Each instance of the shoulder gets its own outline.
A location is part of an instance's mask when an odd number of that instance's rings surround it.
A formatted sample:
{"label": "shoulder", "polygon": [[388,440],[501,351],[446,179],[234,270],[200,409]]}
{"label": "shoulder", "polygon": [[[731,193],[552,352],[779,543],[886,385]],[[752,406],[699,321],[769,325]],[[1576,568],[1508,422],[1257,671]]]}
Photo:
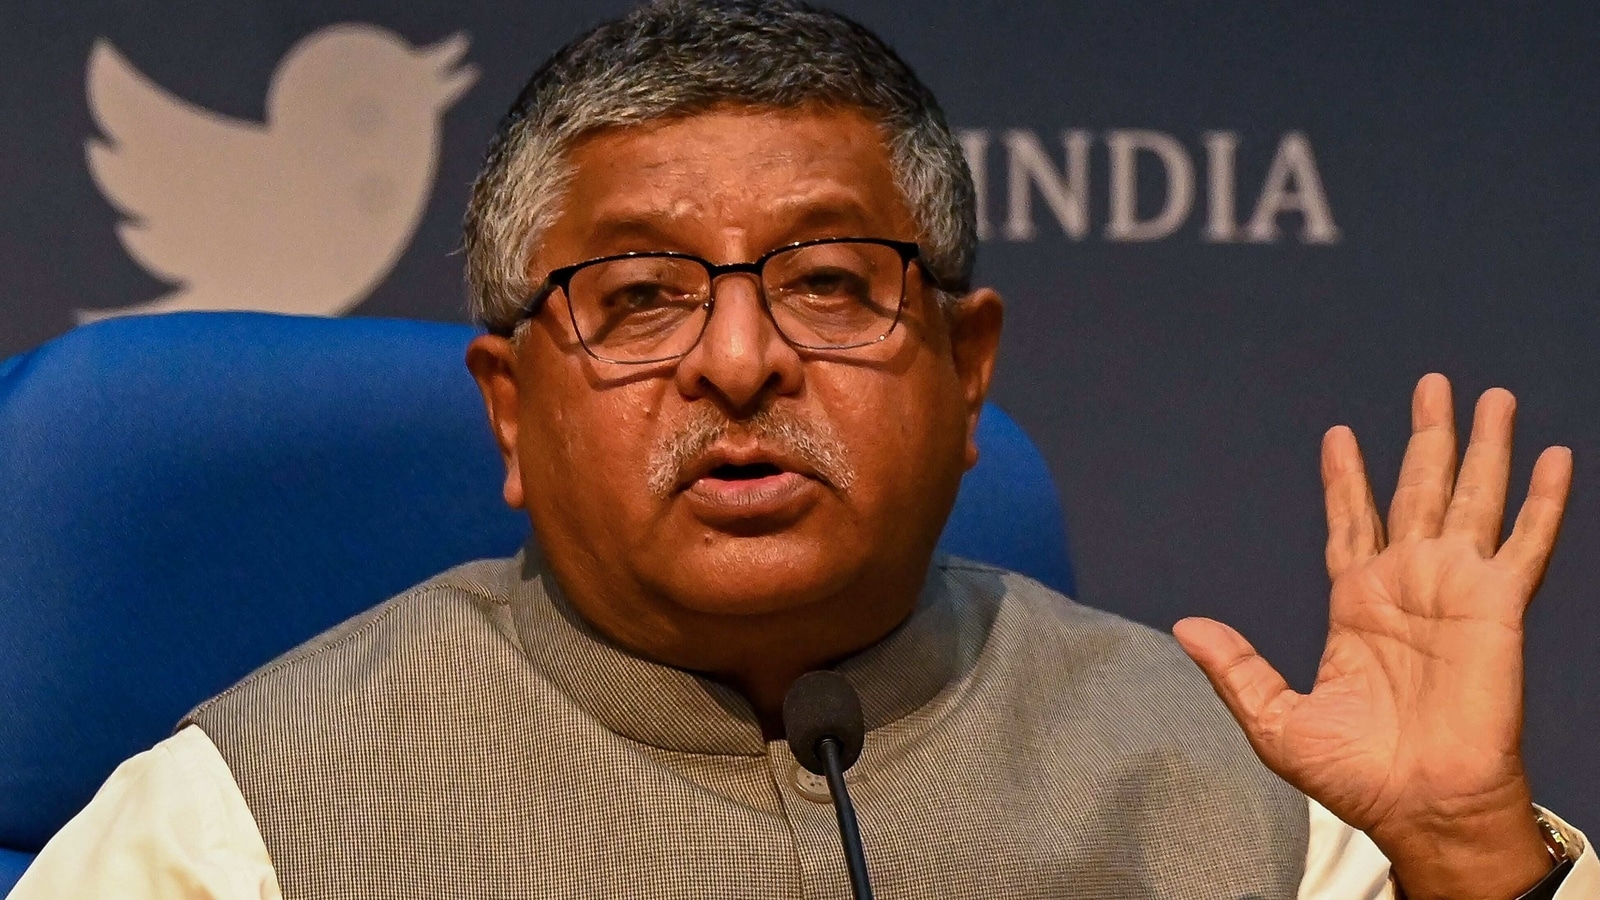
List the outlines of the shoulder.
{"label": "shoulder", "polygon": [[1064,765],[1072,781],[1088,770],[1110,772],[1110,783],[1139,786],[1127,804],[1161,816],[1176,808],[1229,810],[1231,815],[1289,839],[1302,863],[1309,818],[1305,798],[1265,768],[1202,673],[1169,635],[1114,614],[1084,606],[1023,575],[963,560],[941,562],[953,594],[969,609],[986,610],[992,618],[972,679],[987,686],[981,697],[984,704],[1004,709],[1005,725],[1031,747],[1068,748],[1041,754],[1052,765]]}
{"label": "shoulder", "polygon": [[1198,669],[1169,635],[1116,614],[1083,605],[1023,574],[959,558],[946,558],[938,564],[961,603],[988,609],[994,621],[993,636],[1020,644],[1017,650],[1069,654],[1075,668],[1085,674],[1103,671],[1133,669],[1183,685],[1207,686]]}
{"label": "shoulder", "polygon": [[1224,760],[1255,759],[1237,726],[1200,671],[1170,635],[1115,614],[1083,605],[1021,574],[953,557],[940,563],[954,594],[968,606],[986,611],[992,618],[982,656],[986,667],[1006,672],[1006,681],[1039,708],[1056,710],[1064,720],[1100,722],[1125,747],[1169,750],[1181,742],[1197,753]]}
{"label": "shoulder", "polygon": [[449,642],[463,633],[490,633],[512,641],[508,620],[509,584],[515,577],[517,559],[475,561],[448,570],[312,638],[263,665],[221,693],[197,706],[181,724],[200,723],[211,729],[228,709],[248,709],[266,695],[290,693],[305,699],[344,691],[355,681],[381,681],[385,668],[421,663],[433,668],[449,666]]}

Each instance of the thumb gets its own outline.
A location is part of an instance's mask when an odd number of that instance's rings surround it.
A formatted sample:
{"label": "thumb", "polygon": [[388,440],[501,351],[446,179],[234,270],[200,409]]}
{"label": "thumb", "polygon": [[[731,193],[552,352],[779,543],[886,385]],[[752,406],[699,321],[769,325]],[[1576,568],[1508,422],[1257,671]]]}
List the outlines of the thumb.
{"label": "thumb", "polygon": [[1281,744],[1283,719],[1304,697],[1291,689],[1281,674],[1255,650],[1251,644],[1233,628],[1209,618],[1192,617],[1181,620],[1173,626],[1173,634],[1182,648],[1200,668],[1242,729],[1257,754],[1269,768],[1281,774],[1285,771]]}

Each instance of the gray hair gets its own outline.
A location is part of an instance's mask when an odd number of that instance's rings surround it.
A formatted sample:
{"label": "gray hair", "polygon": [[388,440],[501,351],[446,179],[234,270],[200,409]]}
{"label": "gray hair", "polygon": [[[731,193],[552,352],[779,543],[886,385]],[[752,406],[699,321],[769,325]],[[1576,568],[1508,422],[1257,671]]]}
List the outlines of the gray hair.
{"label": "gray hair", "polygon": [[535,244],[555,219],[571,172],[564,153],[581,137],[597,130],[690,115],[727,103],[789,109],[810,104],[861,110],[882,128],[895,179],[918,226],[923,265],[947,296],[968,291],[977,248],[975,189],[965,158],[931,92],[885,42],[859,24],[839,14],[789,0],[656,0],[595,28],[559,50],[536,71],[498,127],[473,190],[463,226],[472,317],[493,330],[509,330],[537,285],[530,283],[528,266]]}

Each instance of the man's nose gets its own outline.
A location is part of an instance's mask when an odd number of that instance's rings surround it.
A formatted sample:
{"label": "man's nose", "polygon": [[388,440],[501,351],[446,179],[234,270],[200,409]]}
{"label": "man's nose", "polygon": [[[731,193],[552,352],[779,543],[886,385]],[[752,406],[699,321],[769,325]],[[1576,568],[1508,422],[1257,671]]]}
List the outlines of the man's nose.
{"label": "man's nose", "polygon": [[747,415],[756,411],[772,395],[797,392],[803,378],[800,356],[778,331],[763,302],[758,281],[751,274],[725,274],[712,285],[714,303],[705,330],[696,346],[680,361],[676,371],[677,386],[686,397],[711,399],[724,406],[729,415]]}

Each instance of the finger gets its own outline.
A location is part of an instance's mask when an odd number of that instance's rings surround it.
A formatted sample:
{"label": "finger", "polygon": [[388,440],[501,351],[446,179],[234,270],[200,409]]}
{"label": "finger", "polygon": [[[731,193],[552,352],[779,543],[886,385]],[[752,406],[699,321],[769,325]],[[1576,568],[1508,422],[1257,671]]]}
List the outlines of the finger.
{"label": "finger", "polygon": [[1259,756],[1273,771],[1282,771],[1281,730],[1277,723],[1304,697],[1291,689],[1280,673],[1258,653],[1246,639],[1231,627],[1211,619],[1195,617],[1181,620],[1173,626],[1173,632],[1180,645],[1200,668],[1239,724]]}
{"label": "finger", "polygon": [[1352,431],[1347,426],[1336,426],[1324,434],[1321,457],[1321,474],[1324,487],[1328,534],[1326,562],[1330,579],[1334,579],[1350,565],[1370,558],[1383,548],[1383,526],[1375,504],[1359,447]]}
{"label": "finger", "polygon": [[1511,460],[1513,427],[1516,404],[1514,396],[1504,389],[1494,388],[1484,393],[1477,403],[1469,442],[1440,533],[1469,537],[1484,557],[1493,555],[1498,545],[1503,520]]}
{"label": "finger", "polygon": [[1511,534],[1494,559],[1503,561],[1522,574],[1530,588],[1529,598],[1542,580],[1558,534],[1571,484],[1573,466],[1571,450],[1564,447],[1550,447],[1543,452],[1535,464],[1527,497],[1522,506]]}
{"label": "finger", "polygon": [[1455,476],[1456,449],[1450,384],[1444,376],[1433,372],[1420,380],[1413,395],[1412,412],[1412,434],[1403,459],[1395,493],[1390,508],[1388,533],[1391,543],[1406,539],[1438,535]]}

